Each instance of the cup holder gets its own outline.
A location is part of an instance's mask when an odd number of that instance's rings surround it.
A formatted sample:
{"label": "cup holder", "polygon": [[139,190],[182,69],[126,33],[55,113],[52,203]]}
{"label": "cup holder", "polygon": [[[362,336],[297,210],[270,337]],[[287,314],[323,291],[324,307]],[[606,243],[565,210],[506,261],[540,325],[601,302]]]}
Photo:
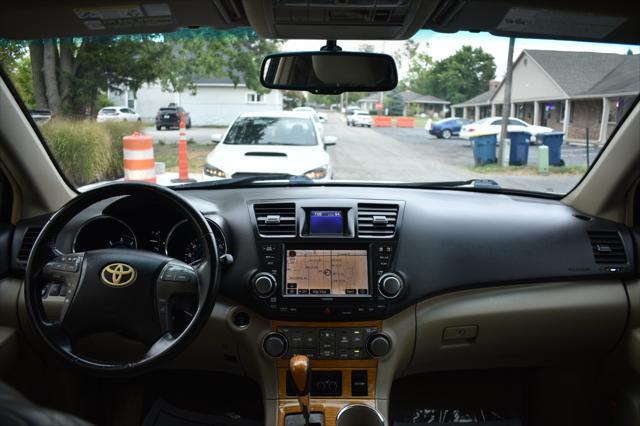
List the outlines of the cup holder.
{"label": "cup holder", "polygon": [[384,419],[380,412],[374,408],[366,405],[354,404],[345,406],[337,415],[336,422],[336,426],[384,426],[385,424]]}

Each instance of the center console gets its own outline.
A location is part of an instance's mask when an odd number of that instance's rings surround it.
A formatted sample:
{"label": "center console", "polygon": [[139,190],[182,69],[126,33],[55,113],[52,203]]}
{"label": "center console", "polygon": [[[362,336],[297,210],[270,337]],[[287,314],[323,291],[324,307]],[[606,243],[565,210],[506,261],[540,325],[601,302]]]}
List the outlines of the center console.
{"label": "center console", "polygon": [[300,200],[290,203],[257,203],[252,206],[257,234],[257,249],[261,267],[250,279],[250,291],[259,302],[257,308],[270,318],[322,321],[346,321],[383,319],[387,314],[389,305],[405,291],[405,282],[401,274],[394,269],[397,240],[403,206],[402,202],[383,202],[369,203],[346,200]]}

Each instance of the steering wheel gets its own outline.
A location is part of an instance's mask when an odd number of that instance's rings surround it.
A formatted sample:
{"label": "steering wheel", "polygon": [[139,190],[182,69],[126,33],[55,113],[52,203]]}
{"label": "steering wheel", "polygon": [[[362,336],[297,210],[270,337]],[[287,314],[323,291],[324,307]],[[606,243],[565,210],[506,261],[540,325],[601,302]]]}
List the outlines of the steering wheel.
{"label": "steering wheel", "polygon": [[[25,296],[28,315],[38,334],[55,353],[75,365],[100,373],[137,373],[171,357],[185,348],[208,319],[215,303],[219,285],[219,261],[214,234],[202,214],[174,191],[152,184],[125,182],[105,185],[78,195],[53,215],[44,227],[34,245],[27,264],[25,278]],[[193,267],[176,259],[145,250],[114,248],[94,250],[78,253],[63,253],[55,247],[55,239],[64,226],[76,215],[97,202],[119,196],[154,198],[179,211],[194,228],[203,248],[203,260]],[[144,344],[147,352],[135,361],[109,362],[92,359],[74,352],[73,343],[76,337],[100,331],[121,332]],[[179,332],[172,332],[170,311],[169,307],[172,296],[181,294],[196,295],[198,300],[194,316],[187,326]],[[58,319],[49,319],[45,313],[40,290],[49,282],[66,284],[68,290]],[[157,214],[152,211],[139,214]]]}

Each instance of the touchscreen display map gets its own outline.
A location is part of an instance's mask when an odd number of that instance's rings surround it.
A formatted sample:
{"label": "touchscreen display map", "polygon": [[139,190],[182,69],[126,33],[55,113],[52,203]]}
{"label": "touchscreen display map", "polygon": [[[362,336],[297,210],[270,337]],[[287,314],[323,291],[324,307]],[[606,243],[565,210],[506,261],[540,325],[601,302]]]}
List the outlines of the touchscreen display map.
{"label": "touchscreen display map", "polygon": [[286,283],[285,296],[368,296],[367,250],[300,250],[286,249]]}

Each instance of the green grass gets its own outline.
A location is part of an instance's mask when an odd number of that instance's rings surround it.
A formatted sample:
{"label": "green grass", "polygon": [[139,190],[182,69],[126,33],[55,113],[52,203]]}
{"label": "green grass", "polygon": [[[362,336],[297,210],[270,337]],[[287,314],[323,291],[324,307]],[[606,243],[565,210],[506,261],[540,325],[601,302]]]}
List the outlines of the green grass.
{"label": "green grass", "polygon": [[[484,174],[500,174],[523,175],[538,175],[537,166],[510,166],[504,167],[497,164],[490,164],[482,166],[471,167],[470,170],[477,173]],[[561,167],[553,166],[549,166],[549,175],[557,175],[561,174],[576,175],[581,175],[585,173],[587,169],[586,166],[580,165],[576,165],[572,166],[567,166]]]}
{"label": "green grass", "polygon": [[[154,147],[155,162],[164,162],[167,172],[178,172],[178,144],[170,144],[160,145],[156,144]],[[187,154],[189,169],[190,172],[202,172],[203,170],[207,155],[215,147],[211,145],[199,145],[195,144],[187,146]]]}

